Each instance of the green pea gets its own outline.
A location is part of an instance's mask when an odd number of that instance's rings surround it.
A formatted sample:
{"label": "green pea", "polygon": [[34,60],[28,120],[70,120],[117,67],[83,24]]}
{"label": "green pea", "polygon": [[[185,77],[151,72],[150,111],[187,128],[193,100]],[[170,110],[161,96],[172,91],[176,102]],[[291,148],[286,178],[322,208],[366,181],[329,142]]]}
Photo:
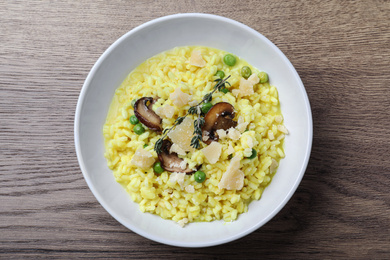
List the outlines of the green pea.
{"label": "green pea", "polygon": [[133,129],[134,132],[138,135],[140,135],[144,133],[145,132],[145,128],[142,126],[143,125],[139,123],[135,125]]}
{"label": "green pea", "polygon": [[247,157],[248,159],[252,159],[256,158],[257,154],[257,151],[256,150],[252,148],[252,152],[251,156]]}
{"label": "green pea", "polygon": [[131,124],[135,125],[139,123],[139,122],[138,118],[134,115],[131,115],[129,120]]}
{"label": "green pea", "polygon": [[160,174],[165,171],[164,170],[162,167],[160,162],[156,162],[153,167],[155,173]]}
{"label": "green pea", "polygon": [[220,91],[223,92],[225,94],[229,92],[229,89],[225,87],[226,88],[224,88]]}
{"label": "green pea", "polygon": [[234,66],[236,63],[236,58],[231,54],[226,54],[223,59],[224,63],[229,66]]}
{"label": "green pea", "polygon": [[143,148],[146,148],[148,145],[149,144],[144,144]]}
{"label": "green pea", "polygon": [[206,114],[211,108],[213,105],[209,102],[205,103],[203,103],[201,107],[201,109],[202,113]]}
{"label": "green pea", "polygon": [[202,171],[198,171],[194,173],[194,178],[196,182],[200,183],[204,182],[206,178],[206,174]]}
{"label": "green pea", "polygon": [[251,76],[252,72],[250,68],[251,67],[245,66],[243,66],[241,70],[241,74],[243,78],[247,79],[248,78]]}
{"label": "green pea", "polygon": [[223,79],[225,77],[225,73],[222,71],[218,70],[215,75],[216,76],[220,78],[221,79]]}
{"label": "green pea", "polygon": [[135,104],[137,100],[135,99],[134,99],[131,101],[131,105],[134,109]]}
{"label": "green pea", "polygon": [[268,75],[266,72],[260,72],[258,76],[260,81],[260,83],[265,83],[269,80]]}

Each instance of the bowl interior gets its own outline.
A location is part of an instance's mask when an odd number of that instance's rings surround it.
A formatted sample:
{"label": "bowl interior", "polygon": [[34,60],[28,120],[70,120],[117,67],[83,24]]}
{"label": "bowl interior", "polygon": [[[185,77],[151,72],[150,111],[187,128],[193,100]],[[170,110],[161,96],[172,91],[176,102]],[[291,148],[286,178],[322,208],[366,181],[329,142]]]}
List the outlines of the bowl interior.
{"label": "bowl interior", "polygon": [[[255,230],[267,222],[285,205],[296,189],[305,171],[310,153],[312,138],[312,123],[310,107],[304,87],[294,68],[280,50],[261,34],[238,22],[218,16],[202,14],[178,14],[157,19],[137,27],[116,41],[98,60],[88,76],[82,89],[76,111],[75,124],[75,143],[80,166],[87,183],[95,196],[104,208],[118,221],[133,231],[152,240],[176,246],[197,247],[216,245],[237,239]],[[277,87],[286,126],[290,132],[285,141],[286,158],[281,161],[280,166],[272,182],[265,190],[261,199],[250,204],[248,212],[240,215],[237,221],[226,223],[219,221],[208,223],[192,223],[183,228],[173,222],[148,213],[140,213],[138,206],[115,180],[112,173],[108,168],[104,156],[104,148],[102,128],[115,90],[132,70],[145,60],[161,52],[176,46],[202,45],[224,50],[232,53],[244,59],[257,68],[265,71],[269,74],[271,83]]]}

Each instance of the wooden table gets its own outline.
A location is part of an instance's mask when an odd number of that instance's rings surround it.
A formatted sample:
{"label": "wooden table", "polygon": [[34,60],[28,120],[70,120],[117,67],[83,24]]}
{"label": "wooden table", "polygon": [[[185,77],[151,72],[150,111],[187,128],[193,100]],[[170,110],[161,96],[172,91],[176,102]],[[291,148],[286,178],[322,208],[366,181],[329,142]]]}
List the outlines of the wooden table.
{"label": "wooden table", "polygon": [[[0,143],[0,235],[0,259],[29,257],[66,258],[162,258],[166,259],[241,258],[333,259],[337,258],[364,259],[390,259],[390,159],[390,1],[219,1],[196,1],[33,1],[1,1],[0,6]],[[104,50],[123,34],[135,27],[154,18],[181,12],[200,12],[216,14],[237,20],[257,30],[277,45],[291,61],[301,76],[311,102],[314,124],[314,136],[312,153],[306,173],[296,193],[282,211],[266,225],[240,240],[216,247],[195,249],[177,248],[147,240],[122,226],[101,207],[88,188],[79,168],[74,148],[73,125],[76,103],[83,83],[90,69]]]}

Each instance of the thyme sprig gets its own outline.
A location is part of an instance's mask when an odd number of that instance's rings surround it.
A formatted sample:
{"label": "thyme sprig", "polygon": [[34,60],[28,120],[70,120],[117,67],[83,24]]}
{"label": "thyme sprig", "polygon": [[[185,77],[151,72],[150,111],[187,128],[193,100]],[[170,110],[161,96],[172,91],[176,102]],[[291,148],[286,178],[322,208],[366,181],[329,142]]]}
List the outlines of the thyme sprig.
{"label": "thyme sprig", "polygon": [[200,146],[200,142],[202,139],[202,132],[201,128],[205,122],[205,120],[203,116],[202,118],[199,112],[198,117],[195,121],[194,119],[194,126],[193,139],[192,137],[190,146],[196,149],[198,149]]}
{"label": "thyme sprig", "polygon": [[162,144],[168,133],[178,125],[182,123],[187,116],[190,115],[198,114],[198,118],[194,120],[194,130],[193,134],[194,136],[191,140],[191,146],[197,149],[200,147],[200,142],[202,139],[202,131],[201,129],[206,120],[201,116],[200,109],[200,105],[210,102],[212,100],[212,96],[217,90],[221,91],[225,89],[227,84],[231,86],[229,82],[227,81],[230,77],[230,75],[223,79],[217,79],[213,81],[217,82],[212,91],[204,96],[202,100],[197,105],[190,107],[187,113],[183,116],[176,119],[173,126],[169,128],[164,129],[162,137],[156,141],[154,149],[158,155],[162,152]]}

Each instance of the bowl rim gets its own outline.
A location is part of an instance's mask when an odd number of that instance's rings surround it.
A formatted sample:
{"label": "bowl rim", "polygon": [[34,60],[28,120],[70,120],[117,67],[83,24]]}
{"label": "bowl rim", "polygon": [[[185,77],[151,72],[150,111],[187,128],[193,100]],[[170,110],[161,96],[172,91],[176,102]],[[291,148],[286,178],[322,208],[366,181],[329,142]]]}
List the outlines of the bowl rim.
{"label": "bowl rim", "polygon": [[[297,72],[289,60],[277,46],[259,32],[244,24],[235,20],[218,15],[202,13],[178,13],[157,18],[144,23],[132,29],[123,35],[108,47],[95,63],[88,74],[80,92],[75,111],[74,126],[74,131],[75,149],[79,165],[84,178],[89,188],[102,207],[113,217],[124,226],[137,234],[154,241],[172,246],[193,248],[214,246],[224,244],[241,238],[253,232],[271,220],[289,201],[299,185],[306,171],[311,153],[313,137],[313,123],[310,102],[302,81]],[[184,18],[204,18],[216,20],[237,26],[249,31],[255,34],[273,48],[281,57],[292,72],[299,86],[305,102],[306,112],[308,116],[308,142],[305,151],[306,151],[302,165],[299,174],[287,195],[282,201],[266,218],[244,231],[231,236],[214,241],[194,244],[185,243],[178,241],[167,240],[147,233],[135,226],[128,223],[114,212],[110,210],[92,183],[91,179],[87,173],[81,150],[80,139],[79,134],[81,113],[87,91],[94,76],[101,64],[111,52],[127,38],[139,31],[154,24],[174,19],[181,19]]]}

